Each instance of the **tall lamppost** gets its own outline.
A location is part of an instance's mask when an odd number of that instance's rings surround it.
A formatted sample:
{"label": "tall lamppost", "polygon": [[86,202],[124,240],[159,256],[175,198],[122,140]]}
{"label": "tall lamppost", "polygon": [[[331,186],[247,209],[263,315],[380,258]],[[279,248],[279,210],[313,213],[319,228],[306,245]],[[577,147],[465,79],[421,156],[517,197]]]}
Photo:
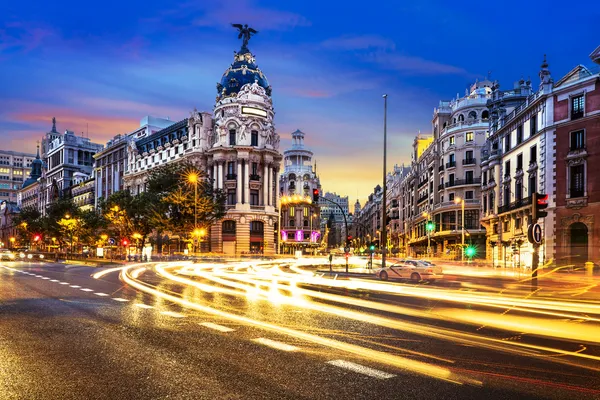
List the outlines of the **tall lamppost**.
{"label": "tall lamppost", "polygon": [[[196,228],[195,230],[194,228],[193,234],[195,238],[194,240],[195,242],[198,241],[198,243],[201,243],[202,239],[206,234],[207,233],[206,229],[202,228]],[[196,253],[198,249],[196,247],[194,252]],[[199,245],[198,248],[200,248],[200,253],[201,251],[201,245]]]}
{"label": "tall lamppost", "polygon": [[461,263],[465,262],[464,261],[464,247],[465,231],[464,220],[465,216],[464,212],[465,200],[459,197],[456,197],[454,201],[457,204],[461,203],[461,215],[462,219],[461,224],[461,234],[462,238],[461,251]]}
{"label": "tall lamppost", "polygon": [[384,243],[384,246],[382,250],[382,268],[386,268],[387,236],[387,225],[386,227],[387,219],[387,189],[386,180],[387,176],[386,161],[387,151],[386,153],[387,135],[387,100],[388,94],[383,94],[384,102],[384,129],[383,152],[383,187],[382,210],[382,235],[380,243]]}

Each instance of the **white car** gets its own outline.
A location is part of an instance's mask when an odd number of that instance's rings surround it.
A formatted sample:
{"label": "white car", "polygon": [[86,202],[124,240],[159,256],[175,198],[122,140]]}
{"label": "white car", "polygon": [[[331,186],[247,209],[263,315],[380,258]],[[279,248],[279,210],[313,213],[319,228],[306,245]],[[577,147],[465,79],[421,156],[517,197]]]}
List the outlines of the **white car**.
{"label": "white car", "polygon": [[379,270],[376,275],[382,280],[395,279],[409,279],[414,282],[425,281],[434,281],[443,278],[443,272],[441,267],[432,265],[427,265],[416,260],[403,260]]}

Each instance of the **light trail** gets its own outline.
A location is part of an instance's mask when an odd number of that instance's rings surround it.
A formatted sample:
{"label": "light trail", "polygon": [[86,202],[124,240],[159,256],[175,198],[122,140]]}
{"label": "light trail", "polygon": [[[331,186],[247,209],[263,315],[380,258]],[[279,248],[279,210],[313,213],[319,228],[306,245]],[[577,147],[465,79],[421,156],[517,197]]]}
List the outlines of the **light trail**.
{"label": "light trail", "polygon": [[282,334],[359,356],[373,361],[390,365],[400,369],[459,384],[467,383],[477,385],[481,385],[480,381],[456,374],[445,368],[367,348],[330,339],[261,321],[223,311],[186,300],[151,287],[147,284],[134,280],[128,273],[129,268],[121,270],[121,277],[126,283],[143,292],[149,293],[161,298],[192,309],[246,324],[260,327],[260,328]]}

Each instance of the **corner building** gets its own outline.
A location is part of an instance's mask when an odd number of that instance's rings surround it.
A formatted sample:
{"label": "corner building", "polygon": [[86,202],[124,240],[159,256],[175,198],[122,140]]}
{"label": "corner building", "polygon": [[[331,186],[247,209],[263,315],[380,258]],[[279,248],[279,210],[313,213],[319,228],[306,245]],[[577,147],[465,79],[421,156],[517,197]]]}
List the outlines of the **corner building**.
{"label": "corner building", "polygon": [[227,196],[227,212],[222,221],[211,226],[211,246],[213,251],[234,254],[254,253],[269,255],[275,254],[276,235],[278,216],[279,171],[282,157],[278,150],[280,140],[275,131],[274,122],[274,111],[271,96],[271,90],[266,77],[258,67],[253,56],[246,46],[242,46],[241,50],[234,55],[234,61],[226,71],[217,87],[218,93],[213,115],[213,128],[207,152],[207,167],[211,172],[215,188],[224,190]]}

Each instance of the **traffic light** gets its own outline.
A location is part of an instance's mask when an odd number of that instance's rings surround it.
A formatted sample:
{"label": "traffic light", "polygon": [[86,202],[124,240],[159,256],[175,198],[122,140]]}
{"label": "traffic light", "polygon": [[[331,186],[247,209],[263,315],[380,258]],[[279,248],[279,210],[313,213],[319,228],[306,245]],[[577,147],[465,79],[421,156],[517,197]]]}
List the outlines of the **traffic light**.
{"label": "traffic light", "polygon": [[532,223],[536,223],[539,218],[544,218],[549,214],[545,210],[548,206],[549,197],[548,194],[542,194],[537,192],[533,194],[532,203],[533,203],[532,216]]}
{"label": "traffic light", "polygon": [[371,243],[369,247],[369,250],[372,252],[374,252],[376,247],[375,248],[375,244],[373,243]]}
{"label": "traffic light", "polygon": [[122,245],[125,246],[127,246],[129,243],[127,239],[123,239],[122,241]]}
{"label": "traffic light", "polygon": [[471,258],[475,256],[476,254],[476,249],[474,246],[470,245],[468,246],[467,246],[465,250],[465,254],[466,256]]}
{"label": "traffic light", "polygon": [[435,230],[435,223],[432,221],[428,221],[426,224],[426,230],[430,232],[434,230]]}
{"label": "traffic light", "polygon": [[39,241],[41,240],[41,235],[37,234],[34,236],[34,241],[38,242]]}
{"label": "traffic light", "polygon": [[352,235],[348,235],[347,238],[347,240],[348,242],[352,240],[353,238],[353,236]]}
{"label": "traffic light", "polygon": [[313,188],[313,202],[316,203],[319,201],[319,191],[316,187],[314,190]]}

